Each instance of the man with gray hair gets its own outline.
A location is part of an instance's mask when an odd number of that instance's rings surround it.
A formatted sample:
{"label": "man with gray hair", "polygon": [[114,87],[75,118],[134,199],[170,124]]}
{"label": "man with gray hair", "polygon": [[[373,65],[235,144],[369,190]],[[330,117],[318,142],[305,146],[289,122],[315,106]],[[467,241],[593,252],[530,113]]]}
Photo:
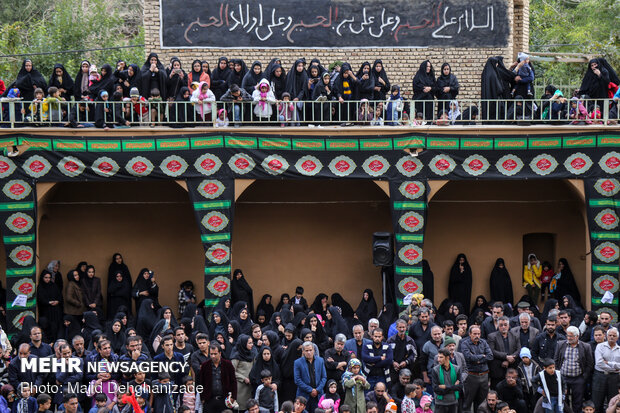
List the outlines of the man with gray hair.
{"label": "man with gray hair", "polygon": [[532,320],[530,316],[527,312],[521,312],[518,317],[518,321],[519,325],[510,329],[510,333],[516,338],[519,343],[521,348],[524,347],[529,347],[530,341],[534,339],[540,331],[530,324]]}
{"label": "man with gray hair", "polygon": [[595,361],[594,372],[592,382],[592,399],[596,408],[596,412],[602,412],[605,398],[609,400],[614,397],[617,392],[617,384],[619,379],[620,367],[620,346],[617,345],[618,335],[618,330],[615,328],[610,328],[607,332],[607,341],[597,344],[595,352]]}
{"label": "man with gray hair", "polygon": [[324,356],[328,380],[332,379],[335,380],[338,385],[339,392],[343,391],[341,382],[342,376],[346,370],[348,363],[351,358],[351,354],[344,350],[346,340],[346,336],[343,334],[337,334],[334,339],[334,344],[333,348],[327,349]]}
{"label": "man with gray hair", "polygon": [[571,395],[571,406],[576,413],[582,406],[587,382],[589,382],[594,362],[591,350],[591,346],[579,340],[580,332],[578,328],[570,325],[566,330],[566,340],[559,341],[556,350],[554,359],[556,367],[561,373],[562,379]]}
{"label": "man with gray hair", "polygon": [[302,356],[294,361],[294,381],[297,388],[296,397],[302,396],[307,399],[307,410],[313,412],[317,408],[319,399],[323,395],[325,386],[327,379],[324,360],[319,356],[314,354],[314,346],[312,342],[307,341],[302,344]]}
{"label": "man with gray hair", "polygon": [[366,333],[364,334],[364,338],[366,338],[370,340],[372,340],[374,330],[379,327],[380,324],[377,318],[371,318],[368,322],[368,329]]}

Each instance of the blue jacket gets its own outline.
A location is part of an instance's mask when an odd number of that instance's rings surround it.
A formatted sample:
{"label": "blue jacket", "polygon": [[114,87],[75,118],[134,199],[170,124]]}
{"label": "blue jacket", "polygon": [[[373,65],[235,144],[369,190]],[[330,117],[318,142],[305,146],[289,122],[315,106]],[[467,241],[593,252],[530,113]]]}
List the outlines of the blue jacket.
{"label": "blue jacket", "polygon": [[[302,396],[309,400],[310,394],[313,388],[309,385],[310,381],[310,375],[305,357],[302,356],[294,362],[294,381],[297,387],[296,397]],[[318,393],[317,398],[323,395],[327,377],[324,360],[322,358],[315,355],[314,366],[315,370],[316,386],[315,388]]]}
{"label": "blue jacket", "polygon": [[[362,360],[362,355],[360,354],[356,354],[358,353],[357,346],[356,342],[354,338],[351,338],[346,341],[344,348],[344,350],[350,353],[355,353],[357,359]],[[368,339],[364,338],[363,339],[362,344],[362,348],[369,344],[372,344],[372,341]]]}

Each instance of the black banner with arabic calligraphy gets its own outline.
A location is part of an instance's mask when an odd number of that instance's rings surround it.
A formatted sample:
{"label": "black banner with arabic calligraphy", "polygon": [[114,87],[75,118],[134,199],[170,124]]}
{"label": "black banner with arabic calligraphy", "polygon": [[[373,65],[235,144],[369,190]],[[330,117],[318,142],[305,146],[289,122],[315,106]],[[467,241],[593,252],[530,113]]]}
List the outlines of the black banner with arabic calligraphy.
{"label": "black banner with arabic calligraphy", "polygon": [[246,0],[160,0],[161,16],[161,47],[166,48],[188,47],[193,48],[317,48],[414,47],[435,46],[458,47],[502,47],[507,45],[510,28],[506,0],[420,0],[413,2],[404,0],[384,1],[318,0],[309,3],[296,0],[261,0],[253,2]]}

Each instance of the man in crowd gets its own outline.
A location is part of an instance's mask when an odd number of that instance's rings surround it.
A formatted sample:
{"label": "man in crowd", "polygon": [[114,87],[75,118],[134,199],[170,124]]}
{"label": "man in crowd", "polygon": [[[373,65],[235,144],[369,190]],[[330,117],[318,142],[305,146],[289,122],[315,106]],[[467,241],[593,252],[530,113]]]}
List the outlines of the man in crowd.
{"label": "man in crowd", "polygon": [[327,380],[334,379],[338,385],[339,391],[342,391],[342,386],[341,382],[342,376],[345,371],[349,361],[351,358],[351,354],[345,351],[344,348],[346,340],[346,336],[343,334],[337,334],[334,339],[334,347],[325,351],[325,363],[327,375]]}
{"label": "man in crowd", "polygon": [[431,373],[435,359],[439,351],[443,344],[441,327],[436,325],[431,328],[431,340],[424,344],[421,354],[421,363],[423,379],[427,386],[427,390],[430,391],[431,387]]}
{"label": "man in crowd", "polygon": [[510,329],[511,334],[517,338],[520,347],[529,347],[529,343],[539,334],[539,330],[531,325],[531,319],[530,315],[526,312],[522,312],[518,317],[518,325]]}
{"label": "man in crowd", "polygon": [[592,397],[597,412],[603,412],[603,404],[606,398],[609,400],[614,397],[617,391],[620,369],[620,346],[617,345],[618,335],[618,330],[614,327],[607,329],[607,341],[597,345],[595,353],[595,361],[594,372],[592,382]]}
{"label": "man in crowd", "polygon": [[[431,329],[435,325],[430,319],[430,311],[426,308],[422,308],[419,310],[418,321],[412,324],[411,325],[408,332],[409,336],[413,339],[416,345],[417,354],[420,354],[425,343],[431,339]],[[413,374],[416,376],[420,376],[422,371],[420,358],[418,358],[413,367]]]}
{"label": "man in crowd", "polygon": [[392,365],[393,357],[392,349],[388,344],[383,342],[383,330],[377,327],[373,332],[372,340],[372,344],[367,345],[363,348],[362,357],[364,371],[371,386],[374,386],[376,383],[381,382],[388,384],[390,383],[390,366]]}
{"label": "man in crowd", "polygon": [[44,357],[49,356],[55,354],[52,348],[49,344],[42,342],[42,330],[36,326],[31,328],[30,333],[30,353],[37,357]]}
{"label": "man in crowd", "polygon": [[450,361],[450,351],[444,348],[439,350],[437,355],[438,365],[432,368],[431,374],[432,378],[433,391],[436,396],[435,407],[435,413],[457,413],[459,400],[461,396],[463,387],[460,378],[460,370],[458,366],[453,365]]}
{"label": "man in crowd", "polygon": [[389,393],[397,405],[400,406],[405,395],[405,388],[411,381],[411,371],[406,368],[399,370],[398,380],[394,381],[392,385],[391,389],[389,389]]}
{"label": "man in crowd", "polygon": [[70,359],[74,358],[75,359],[80,360],[80,366],[79,371],[71,371],[67,368],[65,372],[60,369],[55,374],[55,383],[61,386],[62,390],[52,395],[51,394],[54,405],[60,405],[63,401],[63,394],[67,394],[70,383],[74,385],[81,383],[83,377],[84,365],[82,360],[72,354],[71,347],[67,344],[60,345],[60,356],[68,367]]}
{"label": "man in crowd", "polygon": [[399,376],[399,372],[403,369],[411,369],[417,357],[416,345],[412,338],[407,335],[407,322],[402,319],[397,319],[396,324],[397,334],[394,335],[387,340],[387,344],[391,347],[393,358],[392,364],[390,367],[390,375],[392,383],[396,383]]}
{"label": "man in crowd", "polygon": [[579,340],[580,333],[578,328],[573,326],[569,326],[566,331],[566,340],[559,341],[555,355],[555,361],[556,369],[560,370],[563,382],[572,396],[571,398],[573,411],[578,411],[582,406],[584,399],[584,392],[586,389],[586,383],[589,382],[594,364],[593,356],[589,345]]}
{"label": "man in crowd", "polygon": [[503,381],[499,382],[496,389],[498,394],[499,399],[509,404],[510,408],[514,409],[518,413],[526,413],[528,412],[521,382],[518,378],[518,374],[516,370],[512,368],[508,368],[505,377]]}
{"label": "man in crowd", "polygon": [[192,370],[192,377],[197,377],[200,370],[202,364],[208,360],[210,356],[209,353],[209,344],[208,337],[205,333],[200,333],[196,335],[196,341],[198,349],[191,354],[190,359],[190,366]]}
{"label": "man in crowd", "polygon": [[536,330],[540,331],[541,329],[540,321],[535,317],[533,317],[529,314],[530,310],[530,303],[522,301],[517,304],[517,315],[513,316],[510,320],[510,324],[511,330],[518,326],[521,321],[521,314],[526,314],[530,315],[530,321],[532,325]]}
{"label": "man in crowd", "polygon": [[372,343],[372,341],[363,337],[364,335],[364,330],[362,325],[358,324],[352,327],[353,334],[353,338],[349,339],[345,344],[344,349],[352,355],[350,356],[357,358],[361,361],[362,353],[363,348]]}
{"label": "man in crowd", "polygon": [[21,366],[23,360],[30,360],[38,358],[30,353],[30,345],[26,343],[21,343],[18,348],[18,357],[13,358],[10,363],[8,369],[8,379],[9,383],[14,389],[18,389],[20,383],[24,382],[31,383],[38,385],[42,384],[43,380],[43,375],[37,374],[30,370],[28,370],[22,373]]}
{"label": "man in crowd", "polygon": [[566,337],[567,328],[571,325],[571,317],[568,311],[564,310],[561,310],[558,314],[557,321],[558,319],[558,325],[556,329],[559,335],[562,335]]}
{"label": "man in crowd", "polygon": [[481,328],[482,328],[481,334],[484,339],[488,339],[488,335],[498,330],[498,319],[504,315],[503,306],[503,302],[495,302],[492,307],[492,315],[486,318],[482,324]]}
{"label": "man in crowd", "polygon": [[445,320],[443,324],[443,328],[442,339],[444,340],[448,337],[452,338],[455,342],[457,346],[458,346],[461,336],[460,336],[454,332],[455,328],[455,323],[451,320]]}
{"label": "man in crowd", "polygon": [[237,384],[234,367],[230,361],[222,358],[221,349],[218,343],[215,342],[209,345],[209,359],[201,365],[198,377],[198,381],[202,386],[202,391],[200,397],[204,407],[203,411],[211,413],[220,413],[226,409],[225,400],[230,393],[233,403],[237,397]]}
{"label": "man in crowd", "polygon": [[484,401],[489,389],[488,377],[489,369],[488,363],[493,360],[493,354],[489,346],[485,340],[481,338],[481,328],[475,324],[469,327],[469,337],[462,339],[460,343],[460,351],[464,355],[468,371],[468,376],[464,384],[465,399],[463,409],[469,409],[473,402],[473,412]]}
{"label": "man in crowd", "polygon": [[187,337],[185,331],[183,327],[179,326],[174,329],[174,351],[183,355],[185,361],[188,361],[190,357],[194,350],[193,346],[187,343]]}
{"label": "man in crowd", "polygon": [[[174,363],[178,366],[182,366],[185,361],[183,355],[175,351],[174,350],[174,338],[170,334],[162,338],[161,345],[163,348],[163,352],[157,355],[153,359],[153,361],[169,364]],[[171,382],[179,386],[183,385],[183,379],[186,374],[189,373],[189,369],[184,368],[177,372],[172,372],[171,377]]]}
{"label": "man in crowd", "polygon": [[[141,351],[140,341],[137,336],[131,336],[127,338],[125,346],[126,348],[126,352],[120,356],[119,360],[127,362],[138,363],[150,360],[149,356]],[[124,378],[127,382],[133,378],[133,373],[127,372],[123,374]]]}
{"label": "man in crowd", "polygon": [[72,342],[72,346],[74,350],[74,354],[75,356],[81,358],[84,362],[85,360],[87,355],[85,351],[85,346],[84,339],[81,335],[77,335],[73,337]]}
{"label": "man in crowd", "polygon": [[535,339],[530,344],[530,350],[535,361],[540,364],[542,359],[549,358],[554,358],[558,340],[565,340],[566,336],[561,336],[557,333],[556,326],[556,317],[549,316],[546,321],[544,331],[537,335]]}
{"label": "man in crowd", "polygon": [[314,346],[312,342],[307,341],[302,344],[302,356],[294,361],[294,380],[297,387],[297,395],[306,398],[307,402],[307,410],[313,412],[318,405],[318,401],[323,394],[327,378],[324,361],[321,357],[314,355]]}
{"label": "man in crowd", "polygon": [[78,397],[74,394],[66,394],[64,397],[64,402],[63,404],[65,413],[78,413],[79,406]]}
{"label": "man in crowd", "polygon": [[497,384],[505,377],[505,373],[509,367],[515,367],[518,361],[518,355],[521,347],[518,341],[514,335],[509,333],[509,319],[503,316],[498,319],[498,331],[489,334],[487,340],[493,354],[494,359],[490,364],[490,369],[491,387],[495,388]]}
{"label": "man in crowd", "polygon": [[479,413],[497,413],[498,395],[496,391],[490,390],[487,394],[485,399],[477,409],[472,412]]}
{"label": "man in crowd", "polygon": [[374,385],[374,390],[367,393],[366,398],[366,403],[376,403],[377,409],[380,412],[385,412],[386,407],[389,402],[392,398],[387,391],[386,386],[383,382],[379,382]]}
{"label": "man in crowd", "polygon": [[585,342],[590,342],[592,339],[592,329],[597,325],[598,321],[598,314],[594,311],[588,311],[585,315],[583,320],[579,327],[581,334],[581,340]]}
{"label": "man in crowd", "polygon": [[378,328],[379,328],[379,323],[378,319],[374,318],[370,318],[368,322],[368,330],[364,333],[364,337],[370,340],[372,340],[374,330]]}
{"label": "man in crowd", "polygon": [[606,330],[600,325],[598,325],[593,328],[592,333],[593,338],[592,339],[589,343],[591,347],[592,351],[594,355],[597,345],[604,342],[606,337],[605,338]]}

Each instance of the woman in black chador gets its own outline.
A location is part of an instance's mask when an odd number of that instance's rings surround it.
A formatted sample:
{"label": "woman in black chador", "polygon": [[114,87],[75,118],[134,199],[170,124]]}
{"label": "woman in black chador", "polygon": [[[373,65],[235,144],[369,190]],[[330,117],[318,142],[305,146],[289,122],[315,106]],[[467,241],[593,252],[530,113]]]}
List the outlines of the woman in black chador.
{"label": "woman in black chador", "polygon": [[448,296],[451,301],[460,303],[463,307],[466,310],[470,308],[470,304],[472,287],[472,271],[465,255],[461,252],[458,256],[450,272],[448,291]]}

